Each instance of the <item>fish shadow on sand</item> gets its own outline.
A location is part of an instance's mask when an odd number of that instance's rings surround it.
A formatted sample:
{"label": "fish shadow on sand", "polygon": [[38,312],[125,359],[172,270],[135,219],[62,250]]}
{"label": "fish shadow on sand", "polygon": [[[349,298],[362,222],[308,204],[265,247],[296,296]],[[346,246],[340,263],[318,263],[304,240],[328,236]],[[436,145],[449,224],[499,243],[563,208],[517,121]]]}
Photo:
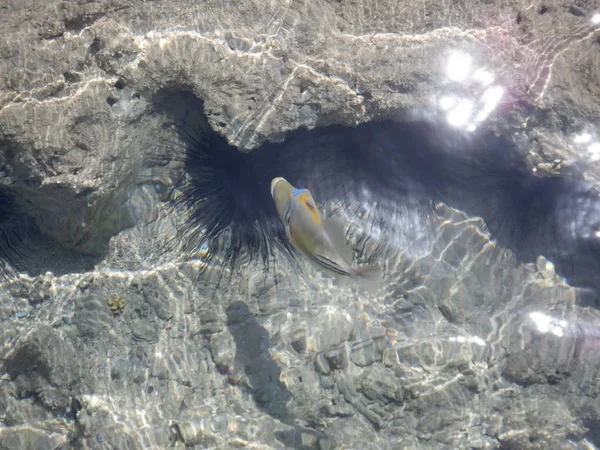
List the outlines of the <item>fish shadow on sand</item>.
{"label": "fish shadow on sand", "polygon": [[275,431],[275,437],[283,443],[287,448],[304,449],[320,448],[319,441],[330,440],[323,433],[296,425],[287,405],[292,396],[280,380],[281,370],[271,357],[268,351],[270,344],[268,331],[260,325],[246,304],[242,302],[234,302],[226,310],[228,328],[236,343],[235,370],[240,370],[247,376],[247,387],[250,391],[258,409],[259,409],[292,428]]}

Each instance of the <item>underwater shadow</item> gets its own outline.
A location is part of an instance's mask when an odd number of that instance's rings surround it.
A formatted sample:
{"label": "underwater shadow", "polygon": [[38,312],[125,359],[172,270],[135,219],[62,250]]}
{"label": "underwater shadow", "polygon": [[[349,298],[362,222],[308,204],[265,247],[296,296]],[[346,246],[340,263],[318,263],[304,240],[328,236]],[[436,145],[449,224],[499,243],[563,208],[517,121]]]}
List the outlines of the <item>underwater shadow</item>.
{"label": "underwater shadow", "polygon": [[588,184],[575,178],[534,176],[523,161],[528,149],[516,146],[509,138],[499,137],[490,132],[465,133],[444,125],[427,122],[400,123],[388,121],[367,123],[354,128],[335,126],[290,132],[283,143],[267,143],[249,153],[241,153],[208,125],[201,101],[188,92],[166,92],[161,99],[162,104],[174,105],[169,108],[157,108],[170,118],[184,144],[181,154],[187,178],[181,187],[183,193],[176,202],[186,204],[193,212],[181,228],[193,251],[208,242],[212,254],[218,253],[223,264],[234,265],[242,255],[261,260],[267,266],[278,247],[293,259],[298,256],[290,246],[274,207],[270,192],[270,181],[280,175],[296,186],[310,189],[318,202],[336,202],[347,211],[358,216],[366,208],[375,207],[376,215],[370,219],[380,224],[382,235],[398,227],[392,220],[397,211],[413,211],[423,220],[410,226],[421,227],[435,212],[436,204],[443,203],[484,220],[493,240],[501,247],[511,249],[520,262],[534,262],[541,254],[555,264],[556,272],[574,286],[588,288],[580,302],[599,307],[600,272],[600,195]]}
{"label": "underwater shadow", "polygon": [[292,261],[295,253],[285,234],[270,195],[270,181],[277,175],[278,167],[257,165],[255,152],[241,153],[211,128],[205,117],[202,102],[189,92],[165,90],[157,93],[153,99],[156,112],[166,116],[174,130],[173,141],[166,141],[163,146],[181,146],[179,154],[167,156],[160,154],[151,155],[148,162],[152,164],[168,164],[170,158],[181,159],[187,177],[175,188],[183,192],[171,203],[189,208],[192,212],[179,226],[177,239],[184,239],[186,251],[208,253],[208,259],[217,253],[223,267],[233,267],[241,258],[249,262],[258,258],[267,268],[275,255],[276,248]]}
{"label": "underwater shadow", "polygon": [[349,208],[358,210],[361,204],[386,202],[387,206],[380,207],[377,220],[386,226],[386,217],[394,216],[388,206],[417,209],[426,218],[434,203],[444,203],[469,215],[482,217],[491,236],[501,247],[510,249],[520,262],[535,262],[539,255],[543,255],[555,264],[556,272],[574,286],[587,288],[580,297],[582,304],[599,306],[600,272],[600,197],[592,185],[574,178],[535,176],[525,165],[524,159],[527,149],[520,149],[508,139],[487,132],[467,135],[446,126],[429,123],[404,123],[380,122],[361,125],[353,129],[335,126],[311,131],[291,133],[276,153],[285,160],[281,172],[312,190],[318,198],[339,200]]}
{"label": "underwater shadow", "polygon": [[92,270],[97,263],[103,259],[104,255],[86,255],[65,249],[52,239],[42,234],[34,220],[21,210],[13,195],[3,189],[0,193],[0,280],[9,284],[17,280],[19,272],[34,277],[48,272],[52,272],[55,276]]}
{"label": "underwater shadow", "polygon": [[268,331],[259,324],[244,302],[235,302],[228,307],[226,311],[228,328],[233,337],[236,344],[235,367],[242,369],[248,379],[252,395],[258,408],[262,411],[284,422],[289,419],[286,404],[291,396],[280,380],[281,371],[278,365],[269,357],[268,350],[270,344]]}
{"label": "underwater shadow", "polygon": [[248,380],[247,386],[253,398],[258,409],[291,427],[284,431],[276,431],[275,437],[289,448],[305,450],[319,448],[319,441],[330,440],[323,433],[294,424],[294,417],[288,410],[287,403],[292,396],[280,380],[281,371],[278,365],[270,357],[268,349],[271,345],[268,331],[260,325],[245,303],[237,301],[231,304],[226,310],[227,326],[236,343],[236,350],[234,365],[237,370],[242,369]]}

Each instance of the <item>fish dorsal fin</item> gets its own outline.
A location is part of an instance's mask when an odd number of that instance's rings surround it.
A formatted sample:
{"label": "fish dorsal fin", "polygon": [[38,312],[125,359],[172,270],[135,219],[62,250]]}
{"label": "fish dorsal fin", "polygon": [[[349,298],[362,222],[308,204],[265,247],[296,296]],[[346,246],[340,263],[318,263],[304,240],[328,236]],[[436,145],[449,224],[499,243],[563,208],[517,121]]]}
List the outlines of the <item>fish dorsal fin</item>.
{"label": "fish dorsal fin", "polygon": [[353,258],[353,252],[347,241],[345,233],[345,225],[342,219],[335,216],[333,216],[326,219],[323,223],[323,227],[335,249],[347,264],[351,265]]}

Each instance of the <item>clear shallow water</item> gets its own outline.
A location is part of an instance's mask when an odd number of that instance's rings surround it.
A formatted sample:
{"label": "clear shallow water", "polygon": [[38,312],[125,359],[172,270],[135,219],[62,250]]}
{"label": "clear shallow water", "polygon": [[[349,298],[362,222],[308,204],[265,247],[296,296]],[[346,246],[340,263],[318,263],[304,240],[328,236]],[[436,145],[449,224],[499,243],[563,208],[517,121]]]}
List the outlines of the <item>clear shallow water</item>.
{"label": "clear shallow water", "polygon": [[[477,447],[494,446],[498,436],[518,447],[521,439],[530,440],[533,427],[540,442],[567,442],[578,429],[575,411],[593,407],[598,358],[595,310],[577,307],[576,291],[562,282],[544,259],[525,265],[490,241],[481,221],[445,207],[438,210],[439,218],[427,220],[430,228],[413,247],[400,240],[388,248],[384,285],[376,294],[364,294],[351,287],[339,287],[308,266],[299,277],[279,257],[273,273],[264,273],[257,262],[232,273],[213,260],[209,269],[200,274],[201,260],[182,262],[134,257],[127,244],[147,235],[147,227],[129,229],[110,255],[129,254],[131,266],[144,261],[153,269],[131,271],[111,268],[110,257],[91,274],[50,277],[41,288],[55,301],[45,302],[26,319],[17,319],[14,312],[22,309],[17,301],[5,309],[6,354],[15,357],[11,336],[28,336],[34,321],[54,323],[70,352],[60,347],[51,350],[48,364],[73,373],[92,372],[93,388],[81,397],[77,420],[85,424],[87,415],[104,414],[102,422],[110,425],[81,440],[86,448],[120,444],[124,438],[147,448],[162,448],[169,437],[203,448],[225,448],[265,441],[272,448],[316,448],[357,443],[366,448],[400,448]],[[109,293],[121,296],[127,302],[123,313],[114,317],[105,306]],[[67,414],[61,423],[50,425],[59,434],[69,423]],[[508,419],[519,420],[521,432],[513,431]],[[74,363],[83,350],[87,358]]]}
{"label": "clear shallow water", "polygon": [[[339,127],[322,133],[291,132],[285,148],[269,145],[255,151],[242,168],[268,168],[273,155],[284,154],[282,167],[295,175],[349,222],[348,236],[362,259],[374,259],[386,267],[383,287],[373,295],[360,292],[353,286],[340,286],[307,266],[301,272],[276,249],[265,261],[241,253],[238,267],[227,268],[227,240],[211,261],[203,234],[190,237],[190,204],[166,202],[184,195],[195,175],[184,157],[186,147],[175,139],[157,146],[160,153],[168,146],[176,156],[167,161],[148,158],[122,206],[138,224],[114,236],[105,255],[74,268],[71,254],[55,256],[54,264],[37,264],[55,272],[7,284],[1,308],[5,389],[1,392],[4,423],[0,437],[17,449],[28,438],[32,448],[166,448],[169,444],[211,448],[256,447],[269,448],[593,448],[598,445],[598,314],[594,280],[598,262],[594,251],[597,196],[588,185],[567,179],[539,181],[531,176],[525,142],[533,122],[512,121],[515,145],[489,134],[483,140],[494,152],[483,152],[467,138],[503,113],[512,92],[486,67],[480,67],[464,50],[441,57],[448,93],[434,96],[411,117],[438,123],[424,132],[416,125],[376,125],[361,127],[362,133]],[[533,92],[543,101],[555,55],[590,33],[588,22],[570,35],[554,31],[528,47],[527,66]],[[200,114],[199,102],[184,93],[154,101],[154,113],[175,121],[190,112]],[[370,156],[342,166],[344,151],[333,156],[317,152],[337,143],[374,144],[362,135],[378,136]],[[556,139],[570,140],[591,161],[597,149],[594,133],[584,128]],[[262,205],[263,197],[234,188],[234,205],[251,212]],[[51,259],[57,254],[45,248],[32,259]],[[275,174],[258,170],[246,178],[268,179]],[[252,134],[252,120],[245,120],[239,134]],[[260,123],[264,126],[272,109],[266,101]],[[163,33],[161,45],[167,46],[175,34]],[[160,101],[174,104],[172,112],[159,108]],[[315,112],[312,107],[303,109],[309,123]],[[437,208],[424,207],[433,199]],[[456,160],[474,163],[455,166]]]}

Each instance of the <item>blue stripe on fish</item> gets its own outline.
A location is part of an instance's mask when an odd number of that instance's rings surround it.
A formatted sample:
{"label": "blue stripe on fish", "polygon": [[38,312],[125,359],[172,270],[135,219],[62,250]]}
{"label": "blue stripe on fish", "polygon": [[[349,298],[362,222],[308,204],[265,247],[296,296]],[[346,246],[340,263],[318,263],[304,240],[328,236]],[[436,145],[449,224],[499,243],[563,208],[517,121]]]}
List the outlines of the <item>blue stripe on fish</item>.
{"label": "blue stripe on fish", "polygon": [[291,196],[292,194],[292,198],[295,198],[303,194],[306,194],[311,195],[309,190],[305,189],[300,189],[294,188],[292,191]]}
{"label": "blue stripe on fish", "polygon": [[294,188],[291,193],[291,197],[290,201],[287,206],[284,216],[284,221],[286,224],[289,223],[289,217],[291,209],[291,200],[296,198],[304,194],[311,195],[309,190],[305,189],[302,189]]}

